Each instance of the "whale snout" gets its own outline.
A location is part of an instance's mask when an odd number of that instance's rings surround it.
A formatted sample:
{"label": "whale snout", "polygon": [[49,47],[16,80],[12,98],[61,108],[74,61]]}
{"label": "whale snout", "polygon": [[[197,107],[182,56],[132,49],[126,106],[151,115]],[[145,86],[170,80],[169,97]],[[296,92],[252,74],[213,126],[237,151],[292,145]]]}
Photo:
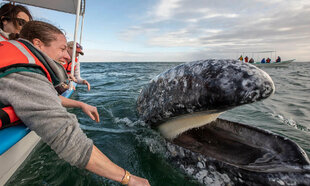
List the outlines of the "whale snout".
{"label": "whale snout", "polygon": [[[208,92],[207,95],[210,95],[206,99],[214,101],[210,104],[215,108],[219,108],[220,107],[224,109],[227,108],[255,102],[267,98],[274,93],[275,89],[274,83],[268,74],[262,70],[254,66],[237,61],[230,61],[232,62],[223,61],[217,62],[222,64],[221,68],[217,68],[213,66],[210,66],[205,75],[207,80],[209,81],[205,81],[206,88]],[[211,73],[216,74],[208,78]]]}
{"label": "whale snout", "polygon": [[203,111],[217,110],[221,112],[240,105],[251,103],[267,98],[273,93],[275,89],[273,81],[268,74],[255,66],[234,60],[220,60],[210,59],[181,64],[162,73],[150,81],[150,83],[143,88],[137,100],[137,108],[142,119],[148,123],[154,124],[162,122],[172,117]]}

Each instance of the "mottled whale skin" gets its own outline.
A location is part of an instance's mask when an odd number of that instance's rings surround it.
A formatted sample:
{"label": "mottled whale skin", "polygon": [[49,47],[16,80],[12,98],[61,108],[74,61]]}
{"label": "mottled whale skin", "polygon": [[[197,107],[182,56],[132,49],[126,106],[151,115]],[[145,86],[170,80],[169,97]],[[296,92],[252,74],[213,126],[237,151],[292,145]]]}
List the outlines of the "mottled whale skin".
{"label": "mottled whale skin", "polygon": [[137,109],[142,119],[147,123],[156,126],[170,118],[180,115],[202,111],[213,111],[211,110],[223,111],[245,104],[254,102],[268,97],[273,93],[275,88],[273,82],[268,74],[256,67],[236,60],[219,60],[211,59],[198,61],[182,64],[160,74],[156,77],[146,86],[142,90],[137,101]]}
{"label": "mottled whale skin", "polygon": [[[220,119],[216,119],[220,113],[241,105],[255,102],[267,98],[274,93],[275,88],[272,80],[268,74],[254,66],[235,60],[221,60],[209,59],[182,64],[160,74],[149,82],[142,90],[137,101],[137,109],[142,120],[154,127],[158,127],[160,131],[166,139],[166,146],[170,161],[176,164],[188,174],[197,179],[200,183],[208,185],[310,185],[310,170],[309,159],[303,150],[294,142],[275,134],[256,128]],[[172,130],[177,130],[185,120],[189,126],[172,135],[167,135],[162,133],[161,127],[169,123],[174,123]],[[197,125],[196,120],[203,120]],[[191,120],[187,119],[192,116],[196,117]],[[169,122],[172,120],[177,122]]]}

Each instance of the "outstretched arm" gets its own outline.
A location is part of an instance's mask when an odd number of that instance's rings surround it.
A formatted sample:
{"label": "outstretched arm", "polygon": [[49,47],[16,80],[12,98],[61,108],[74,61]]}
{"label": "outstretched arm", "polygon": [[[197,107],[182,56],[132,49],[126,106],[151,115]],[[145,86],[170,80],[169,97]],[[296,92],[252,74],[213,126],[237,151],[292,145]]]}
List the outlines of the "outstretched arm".
{"label": "outstretched arm", "polygon": [[59,96],[59,97],[61,100],[62,107],[63,106],[67,108],[81,108],[85,114],[87,114],[91,119],[96,121],[97,122],[101,121],[100,120],[98,112],[96,107],[92,106],[82,102],[78,101],[63,97],[64,96]]}
{"label": "outstretched arm", "polygon": [[[107,178],[116,181],[121,182],[125,174],[125,170],[117,165],[115,164],[110,160],[94,145],[93,146],[93,147],[89,162],[88,163],[85,168],[90,171],[96,173],[96,174]],[[147,179],[146,179],[132,175],[131,174],[128,185],[131,186],[148,186],[150,185]]]}

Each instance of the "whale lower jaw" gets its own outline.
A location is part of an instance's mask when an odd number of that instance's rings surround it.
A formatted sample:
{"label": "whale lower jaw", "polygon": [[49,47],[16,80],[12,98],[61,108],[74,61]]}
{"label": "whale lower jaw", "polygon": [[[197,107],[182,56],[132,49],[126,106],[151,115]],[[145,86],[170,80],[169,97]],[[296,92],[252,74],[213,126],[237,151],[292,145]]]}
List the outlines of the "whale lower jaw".
{"label": "whale lower jaw", "polygon": [[220,114],[224,113],[223,112],[217,111],[211,111],[205,112],[207,111],[203,111],[197,113],[189,114],[174,118],[160,125],[158,128],[161,134],[167,139],[172,140],[184,132],[191,129],[200,127],[212,122],[216,120]]}
{"label": "whale lower jaw", "polygon": [[310,185],[310,162],[304,150],[292,141],[286,138],[265,130],[239,123],[220,119],[216,120],[197,129],[188,130],[167,143],[167,151],[169,155],[169,161],[177,165],[189,175],[206,185]]}

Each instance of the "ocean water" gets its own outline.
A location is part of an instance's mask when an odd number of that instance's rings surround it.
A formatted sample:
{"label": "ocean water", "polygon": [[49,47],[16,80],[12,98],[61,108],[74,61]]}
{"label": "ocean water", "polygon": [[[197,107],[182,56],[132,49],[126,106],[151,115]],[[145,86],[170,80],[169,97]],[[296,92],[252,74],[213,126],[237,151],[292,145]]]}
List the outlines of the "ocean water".
{"label": "ocean water", "polygon": [[[142,87],[158,74],[171,67],[178,65],[180,63],[81,63],[82,76],[90,82],[92,90],[88,92],[86,86],[78,86],[72,98],[98,107],[101,123],[95,123],[79,109],[69,109],[68,111],[76,114],[83,130],[94,142],[96,146],[108,156],[112,161],[136,175],[147,178],[153,186],[177,186],[200,185],[196,180],[188,176],[180,169],[176,167],[168,161],[165,140],[155,131],[151,129],[139,119],[136,109],[136,100]],[[222,114],[221,118],[250,125],[269,130],[293,140],[310,155],[310,81],[310,63],[299,63],[296,62],[286,67],[261,68],[272,77],[277,91],[270,98],[263,101],[238,107]],[[113,181],[98,176],[90,172],[73,167],[59,158],[47,145],[40,142],[29,158],[6,185],[67,185],[121,185]]]}

